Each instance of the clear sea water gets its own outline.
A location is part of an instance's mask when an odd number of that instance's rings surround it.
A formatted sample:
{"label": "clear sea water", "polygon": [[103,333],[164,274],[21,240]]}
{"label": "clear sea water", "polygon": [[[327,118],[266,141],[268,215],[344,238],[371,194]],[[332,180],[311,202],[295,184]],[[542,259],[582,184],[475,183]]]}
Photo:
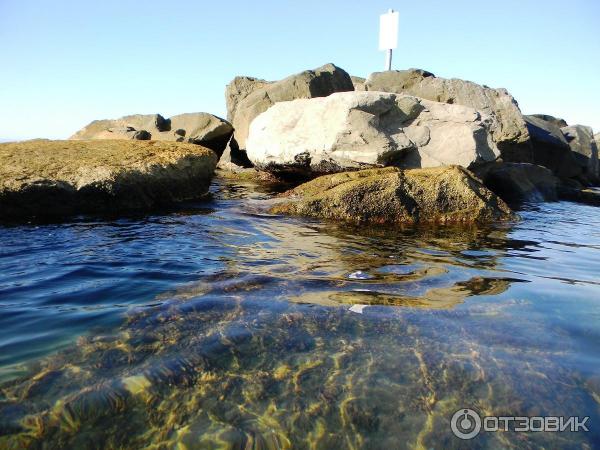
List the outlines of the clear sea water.
{"label": "clear sea water", "polygon": [[[373,449],[394,448],[600,448],[600,208],[567,202],[524,205],[519,222],[482,228],[375,229],[268,215],[263,203],[273,195],[267,186],[216,178],[212,200],[170,211],[115,219],[82,217],[60,224],[0,225],[0,448],[162,449],[229,448]],[[589,432],[483,432],[471,441],[454,438],[449,423],[455,411],[468,407],[483,416],[587,416]]]}

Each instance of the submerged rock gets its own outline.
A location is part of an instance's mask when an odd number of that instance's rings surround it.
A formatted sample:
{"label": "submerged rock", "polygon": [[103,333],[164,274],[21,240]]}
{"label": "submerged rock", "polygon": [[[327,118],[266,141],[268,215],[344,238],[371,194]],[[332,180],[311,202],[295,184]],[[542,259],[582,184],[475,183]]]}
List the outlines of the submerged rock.
{"label": "submerged rock", "polygon": [[444,224],[459,223],[488,222],[503,220],[511,220],[515,218],[509,207],[468,171],[458,166],[436,168],[420,169],[402,171],[396,168],[375,169],[326,175],[301,185],[285,194],[288,199],[274,206],[270,212],[278,214],[287,214],[381,224],[386,223],[395,224],[436,223]]}
{"label": "submerged rock", "polygon": [[276,82],[270,82],[248,77],[237,77],[226,87],[226,97],[228,116],[235,130],[235,138],[240,149],[246,149],[246,140],[251,122],[260,114],[277,102],[287,101],[302,98],[324,97],[335,92],[350,91],[354,90],[351,78],[344,70],[332,64],[328,64],[314,70],[308,70]]}
{"label": "submerged rock", "polygon": [[489,133],[490,119],[471,108],[429,101],[410,96],[379,92],[343,92],[322,98],[306,99],[277,103],[253,121],[246,147],[249,159],[259,168],[275,173],[286,174],[294,173],[304,175],[329,173],[365,167],[393,165],[405,168],[432,167],[455,164],[470,168],[481,163],[496,160],[500,154]]}
{"label": "submerged rock", "polygon": [[492,117],[491,133],[494,140],[502,152],[502,156],[505,161],[521,162],[532,162],[532,158],[527,127],[516,101],[506,89],[494,89],[465,80],[440,78],[427,71],[411,69],[410,70],[377,72],[372,74],[367,78],[366,89],[370,91],[381,91],[407,94],[433,101],[462,105],[470,107]]}
{"label": "submerged rock", "polygon": [[130,139],[186,142],[201,145],[215,151],[219,155],[223,152],[233,132],[233,128],[230,123],[214,115],[200,112],[180,114],[167,119],[158,114],[142,115],[131,115],[112,120],[95,120],[71,136],[70,140],[109,139]]}
{"label": "submerged rock", "polygon": [[558,200],[558,190],[560,182],[548,168],[532,164],[524,163],[503,163],[497,162],[488,164],[474,170],[474,172],[483,182],[488,188],[507,202],[519,202],[526,201],[531,202],[554,201]]}
{"label": "submerged rock", "polygon": [[217,157],[213,151],[197,145],[148,141],[58,141],[37,140],[0,144],[0,218],[13,218],[37,216],[61,216],[81,213],[147,209],[170,204],[178,201],[199,198],[206,193],[217,162]]}

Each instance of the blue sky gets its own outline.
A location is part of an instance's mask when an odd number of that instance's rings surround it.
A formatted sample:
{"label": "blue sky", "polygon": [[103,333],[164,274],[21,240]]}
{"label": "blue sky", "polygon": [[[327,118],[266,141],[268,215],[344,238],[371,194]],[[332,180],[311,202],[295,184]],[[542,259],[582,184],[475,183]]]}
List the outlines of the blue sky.
{"label": "blue sky", "polygon": [[235,75],[250,75],[273,80],[332,61],[354,75],[365,76],[384,67],[384,54],[377,49],[379,15],[391,7],[400,11],[400,43],[394,57],[394,70],[415,67],[430,70],[439,76],[463,78],[494,87],[505,87],[516,97],[524,113],[547,113],[563,117],[570,123],[588,124],[600,132],[600,2],[596,0],[547,1],[507,0],[488,2],[435,0],[413,1],[369,1],[307,0],[294,2],[276,1],[84,1],[0,0],[0,139],[21,139],[38,137],[65,138],[94,119],[113,118],[132,113],[160,113],[166,116],[184,112],[203,111],[225,116],[224,87]]}

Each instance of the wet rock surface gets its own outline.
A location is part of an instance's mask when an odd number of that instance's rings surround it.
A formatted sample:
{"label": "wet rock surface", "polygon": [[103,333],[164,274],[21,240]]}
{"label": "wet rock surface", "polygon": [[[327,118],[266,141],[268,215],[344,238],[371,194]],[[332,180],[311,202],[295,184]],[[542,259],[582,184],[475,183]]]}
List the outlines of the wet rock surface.
{"label": "wet rock surface", "polygon": [[[13,227],[0,229],[11,254],[0,260],[3,306],[0,331],[5,341],[30,335],[31,315],[68,301],[69,309],[45,316],[45,324],[62,316],[72,327],[81,322],[101,324],[108,313],[117,316],[117,324],[76,333],[77,339],[46,357],[31,359],[8,373],[0,370],[0,449],[116,448],[310,448],[369,449],[396,448],[399,441],[412,448],[465,448],[465,443],[452,435],[449,422],[455,411],[469,406],[483,415],[531,416],[548,414],[589,416],[597,424],[599,389],[595,343],[597,215],[592,207],[564,202],[538,205],[524,212],[523,222],[482,227],[401,228],[329,223],[268,215],[258,206],[272,195],[260,185],[216,179],[215,200],[199,209],[135,220],[76,222],[67,227],[25,227],[22,246],[16,241],[20,231]],[[593,427],[589,433],[481,433],[472,443],[472,448],[592,448],[600,437]],[[71,277],[45,275],[43,266],[54,259],[54,244],[65,257],[52,263],[60,269],[82,268]],[[30,299],[20,312],[11,302],[24,294]],[[16,313],[24,333],[11,333],[11,319]],[[50,326],[44,341],[61,327]],[[579,264],[583,255],[589,256],[590,266]],[[47,285],[46,297],[34,295]],[[81,289],[80,305],[72,290]],[[582,233],[572,233],[574,222]]]}
{"label": "wet rock surface", "polygon": [[554,201],[558,200],[561,182],[548,168],[528,163],[491,163],[478,168],[473,171],[483,182],[485,186],[495,193],[505,201],[510,203]]}
{"label": "wet rock surface", "polygon": [[273,207],[271,211],[275,213],[298,215],[356,222],[399,224],[430,223],[439,223],[443,224],[460,223],[491,222],[516,219],[506,204],[484,186],[472,173],[458,166],[440,168],[418,169],[402,171],[396,168],[374,169],[323,176],[301,185],[285,194],[289,199]]}

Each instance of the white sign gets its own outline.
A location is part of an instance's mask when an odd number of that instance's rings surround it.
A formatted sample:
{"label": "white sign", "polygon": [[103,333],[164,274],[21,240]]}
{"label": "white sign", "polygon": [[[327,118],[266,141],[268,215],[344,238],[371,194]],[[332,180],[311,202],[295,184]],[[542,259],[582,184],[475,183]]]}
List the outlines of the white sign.
{"label": "white sign", "polygon": [[388,50],[397,48],[398,32],[399,12],[390,12],[380,15],[380,20],[379,50]]}

